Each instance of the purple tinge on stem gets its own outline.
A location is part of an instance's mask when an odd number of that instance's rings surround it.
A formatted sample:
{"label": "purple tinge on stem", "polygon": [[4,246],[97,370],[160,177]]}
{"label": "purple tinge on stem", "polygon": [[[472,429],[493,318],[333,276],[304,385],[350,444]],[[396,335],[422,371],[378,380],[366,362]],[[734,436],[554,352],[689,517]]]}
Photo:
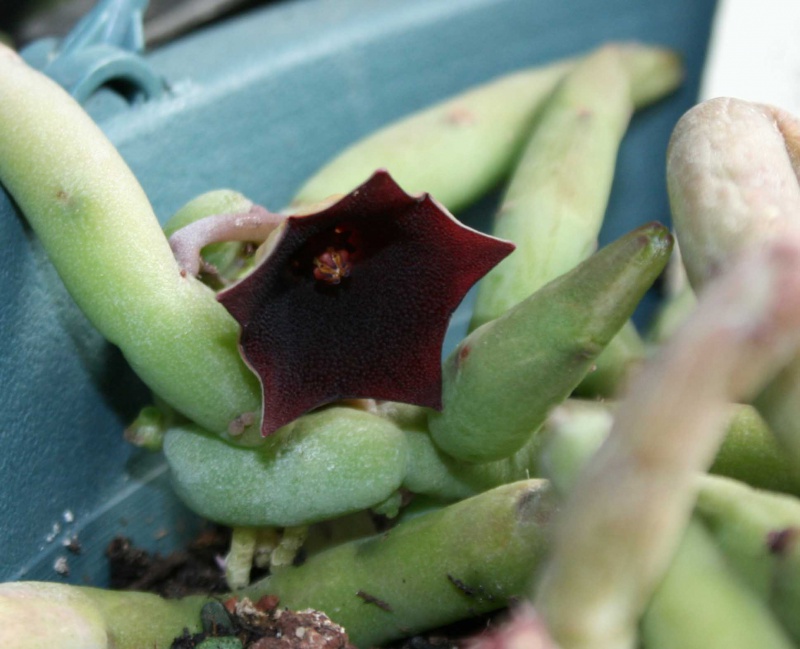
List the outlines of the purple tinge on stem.
{"label": "purple tinge on stem", "polygon": [[345,398],[370,398],[404,402],[440,409],[441,405],[441,348],[450,316],[471,286],[514,249],[514,245],[465,227],[428,195],[408,196],[385,171],[378,171],[365,183],[335,203],[315,213],[287,218],[269,254],[250,275],[217,297],[242,326],[240,345],[243,357],[260,379],[263,391],[262,433],[265,437],[310,409]]}

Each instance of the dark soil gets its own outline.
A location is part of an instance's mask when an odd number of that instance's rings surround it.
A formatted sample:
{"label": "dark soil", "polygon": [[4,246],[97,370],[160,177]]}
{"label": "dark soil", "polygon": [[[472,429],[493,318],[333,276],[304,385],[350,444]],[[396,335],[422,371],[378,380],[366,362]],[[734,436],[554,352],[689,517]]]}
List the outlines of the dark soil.
{"label": "dark soil", "polygon": [[150,553],[135,546],[129,538],[118,536],[106,548],[110,574],[110,585],[112,589],[145,591],[155,593],[168,598],[178,598],[193,594],[221,594],[228,590],[223,571],[218,561],[227,554],[230,540],[230,530],[223,527],[211,527],[202,532],[182,550],[165,556]]}

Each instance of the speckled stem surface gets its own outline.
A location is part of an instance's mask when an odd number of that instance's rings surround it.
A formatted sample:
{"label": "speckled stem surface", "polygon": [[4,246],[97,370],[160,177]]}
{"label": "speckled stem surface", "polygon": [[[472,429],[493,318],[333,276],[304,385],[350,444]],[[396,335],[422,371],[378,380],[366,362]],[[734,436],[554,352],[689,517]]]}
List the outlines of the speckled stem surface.
{"label": "speckled stem surface", "polygon": [[[681,65],[673,53],[655,48],[621,46],[612,44],[600,48],[577,63],[567,74],[543,108],[511,178],[493,226],[494,235],[515,242],[517,250],[492,270],[481,282],[472,321],[473,328],[498,317],[545,284],[573,268],[595,250],[613,180],[618,149],[636,104],[642,97],[636,94],[638,85],[647,83],[651,91],[647,96],[648,102],[674,89],[680,80]],[[641,75],[642,66],[648,70],[648,76]]]}
{"label": "speckled stem surface", "polygon": [[119,154],[82,108],[54,82],[26,65],[12,50],[0,45],[0,181],[12,195],[42,243],[72,297],[94,325],[110,341],[119,346],[138,375],[171,406],[216,433],[225,432],[230,421],[245,412],[260,411],[259,383],[237,353],[238,325],[216,300],[213,292],[192,277],[182,275],[143,190]]}

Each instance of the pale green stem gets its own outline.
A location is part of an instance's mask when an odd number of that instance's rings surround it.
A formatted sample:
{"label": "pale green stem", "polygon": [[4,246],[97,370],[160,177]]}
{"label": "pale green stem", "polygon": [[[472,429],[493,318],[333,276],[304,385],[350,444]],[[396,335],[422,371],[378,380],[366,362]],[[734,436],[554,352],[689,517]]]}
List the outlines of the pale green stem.
{"label": "pale green stem", "polygon": [[642,620],[642,645],[648,649],[793,649],[793,644],[763,601],[759,600],[729,567],[713,539],[699,522],[691,521],[664,578],[656,590]]}
{"label": "pale green stem", "polygon": [[25,64],[14,52],[0,45],[0,181],[12,195],[42,243],[72,297],[98,330],[121,350],[138,375],[172,407],[216,433],[225,433],[230,422],[245,412],[260,412],[260,391],[257,379],[243,363],[237,348],[239,325],[216,300],[213,292],[192,277],[182,275],[145,194],[125,162],[83,109],[57,84]]}
{"label": "pale green stem", "polygon": [[247,586],[250,582],[250,573],[254,562],[258,532],[258,528],[240,527],[233,527],[231,534],[231,540],[229,550],[225,558],[225,575],[228,586],[234,590]]}
{"label": "pale green stem", "polygon": [[798,558],[800,535],[800,502],[797,498],[755,489],[735,481],[705,476],[701,479],[696,511],[696,515],[706,526],[738,575],[764,603],[770,605],[795,640],[800,642],[800,621],[797,616],[800,599],[800,562]]}
{"label": "pale green stem", "polygon": [[338,155],[308,180],[295,196],[292,206],[313,204],[330,196],[351,191],[379,168],[386,168],[407,193],[428,192],[452,212],[457,212],[473,202],[500,181],[510,169],[540,107],[573,62],[562,61],[545,66],[504,76],[388,125],[357,142]]}
{"label": "pale green stem", "polygon": [[370,413],[346,407],[330,407],[301,417],[278,431],[258,448],[244,448],[235,446],[195,426],[175,426],[167,432],[164,448],[176,493],[192,510],[209,519],[232,526],[273,527],[292,527],[332,518],[377,505],[393,495],[400,486],[406,471],[407,446],[404,434],[393,422]]}
{"label": "pale green stem", "polygon": [[[511,171],[541,107],[565,73],[575,64],[576,59],[569,59],[507,75],[392,123],[350,146],[309,179],[297,193],[292,205],[307,205],[350,191],[379,168],[386,168],[408,193],[427,192],[456,214],[500,182]],[[678,84],[682,73],[677,57],[667,50],[632,44],[616,44],[634,81],[634,101],[638,106],[650,103]]]}

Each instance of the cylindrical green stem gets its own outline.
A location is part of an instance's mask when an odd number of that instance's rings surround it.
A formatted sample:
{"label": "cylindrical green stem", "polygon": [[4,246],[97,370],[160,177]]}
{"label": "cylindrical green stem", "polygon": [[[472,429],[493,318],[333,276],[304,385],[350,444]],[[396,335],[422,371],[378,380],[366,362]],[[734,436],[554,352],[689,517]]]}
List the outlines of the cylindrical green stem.
{"label": "cylindrical green stem", "polygon": [[[724,440],[709,470],[711,474],[732,478],[758,489],[800,495],[800,479],[792,464],[755,408],[748,405],[732,404],[726,408],[725,419],[727,423]],[[600,445],[612,428],[614,411],[619,406],[612,402],[569,400],[551,412],[543,432],[545,439],[538,444],[542,447],[527,466],[532,475],[550,478],[561,492],[563,485],[571,485],[578,471]],[[491,463],[474,468],[491,467]]]}
{"label": "cylindrical green stem", "polygon": [[293,205],[304,205],[318,202],[332,195],[350,191],[379,168],[386,168],[407,193],[428,192],[454,213],[467,206],[499,182],[510,169],[540,107],[572,63],[563,61],[502,77],[393,123],[357,142],[334,158],[303,185],[294,198]]}
{"label": "cylindrical green stem", "polygon": [[691,521],[664,578],[655,592],[642,621],[642,642],[646,649],[785,649],[795,647],[765,604],[759,600],[727,565],[719,549],[700,523]]}
{"label": "cylindrical green stem", "polygon": [[553,513],[555,504],[544,481],[531,480],[504,486],[440,510],[416,517],[381,535],[343,545],[315,556],[297,569],[283,571],[247,591],[254,598],[266,592],[278,594],[283,604],[293,608],[312,607],[321,610],[347,630],[352,642],[361,647],[368,647],[477,614],[506,606],[510,598],[524,592],[545,548],[545,526]]}
{"label": "cylindrical green stem", "polygon": [[[510,599],[525,592],[531,573],[543,554],[546,540],[545,528],[556,505],[544,481],[533,480],[504,486],[451,506],[409,520],[380,535],[343,544],[315,555],[299,568],[288,568],[238,593],[256,600],[267,593],[279,596],[281,605],[294,609],[317,608],[345,627],[355,645],[367,647],[508,605]],[[37,582],[18,582],[0,585],[0,644],[17,649],[167,649],[184,628],[199,632],[201,608],[208,598],[198,596],[170,602],[152,594],[113,591]]]}
{"label": "cylindrical green stem", "polygon": [[748,405],[733,405],[730,412],[729,423],[724,440],[709,470],[713,474],[734,478],[747,484],[760,489],[800,495],[800,474],[792,461],[756,409]]}
{"label": "cylindrical green stem", "polygon": [[[502,206],[495,219],[493,234],[516,243],[517,250],[492,270],[481,282],[472,322],[473,328],[498,317],[550,281],[573,268],[593,252],[607,206],[619,146],[635,106],[637,84],[646,83],[663,94],[674,89],[680,77],[680,64],[674,54],[661,50],[610,45],[599,49],[576,64],[563,80],[545,106],[506,191]],[[636,64],[647,65],[650,74],[643,78]],[[647,94],[650,101],[659,93]]]}
{"label": "cylindrical green stem", "polygon": [[[379,168],[386,168],[408,193],[428,192],[452,212],[457,213],[497,184],[508,174],[516,161],[538,113],[556,85],[576,62],[574,58],[504,76],[393,123],[354,144],[332,160],[303,185],[293,201],[294,206],[319,202],[331,195],[349,191]],[[677,85],[681,76],[681,67],[675,55],[663,49],[624,44],[613,46],[619,51],[634,82],[633,101],[638,105],[648,104]]]}
{"label": "cylindrical green stem", "polygon": [[770,605],[796,641],[800,641],[800,619],[797,614],[800,606],[800,563],[798,543],[800,539],[800,501],[794,497],[753,489],[736,481],[706,476],[701,479],[695,514],[708,529],[739,576],[766,604]]}
{"label": "cylindrical green stem", "polygon": [[800,471],[800,356],[786,366],[753,402],[761,413],[770,427],[780,439],[782,445],[789,455],[793,463],[795,471]]}
{"label": "cylindrical green stem", "polygon": [[164,443],[164,450],[172,472],[172,479],[176,492],[192,510],[214,521],[235,526],[295,526],[328,519],[376,505],[387,499],[399,488],[406,470],[407,455],[406,440],[401,430],[390,421],[367,412],[345,407],[333,407],[305,415],[281,429],[261,446],[254,448],[235,446],[195,426],[175,426],[168,431]]}
{"label": "cylindrical green stem", "polygon": [[708,528],[746,583],[765,599],[769,599],[775,567],[775,556],[771,555],[768,535],[783,529],[800,526],[800,503],[793,497],[754,489],[738,481],[712,476],[705,476],[700,479],[696,511],[697,518]]}
{"label": "cylindrical green stem", "polygon": [[[497,236],[513,241],[518,247],[517,252],[499,264],[480,283],[471,325],[475,328],[499,316],[556,277],[573,268],[595,249],[610,194],[618,149],[634,109],[657,99],[674,89],[680,81],[682,69],[678,57],[663,49],[611,44],[599,49],[576,64],[567,74],[543,109],[507,189],[493,229]],[[578,389],[581,394],[611,396],[630,365],[644,358],[644,346],[634,326],[630,322],[608,344]]]}
{"label": "cylindrical green stem", "polygon": [[[797,612],[800,608],[800,527],[785,528],[772,533],[771,537],[778,542],[773,545],[777,558],[775,576],[772,595],[772,607],[776,615],[783,623],[788,632],[796,642],[800,642],[800,617]],[[786,540],[785,544],[781,547],[780,542]]]}
{"label": "cylindrical green stem", "polygon": [[437,445],[454,457],[475,462],[488,462],[506,457],[521,449],[543,422],[551,408],[565,399],[585,375],[600,352],[630,316],[641,297],[665,266],[671,247],[671,237],[664,226],[652,224],[638,229],[601,250],[572,271],[554,280],[503,316],[485,325],[468,336],[444,363],[443,412],[429,414],[430,431]]}
{"label": "cylindrical green stem", "polygon": [[81,107],[54,82],[25,65],[15,53],[0,45],[0,180],[26,215],[74,300],[107,339],[119,346],[140,377],[172,407],[216,433],[225,432],[230,421],[245,412],[261,411],[258,381],[242,361],[237,348],[238,324],[216,300],[213,292],[191,277],[182,276],[145,194],[122,158]]}

